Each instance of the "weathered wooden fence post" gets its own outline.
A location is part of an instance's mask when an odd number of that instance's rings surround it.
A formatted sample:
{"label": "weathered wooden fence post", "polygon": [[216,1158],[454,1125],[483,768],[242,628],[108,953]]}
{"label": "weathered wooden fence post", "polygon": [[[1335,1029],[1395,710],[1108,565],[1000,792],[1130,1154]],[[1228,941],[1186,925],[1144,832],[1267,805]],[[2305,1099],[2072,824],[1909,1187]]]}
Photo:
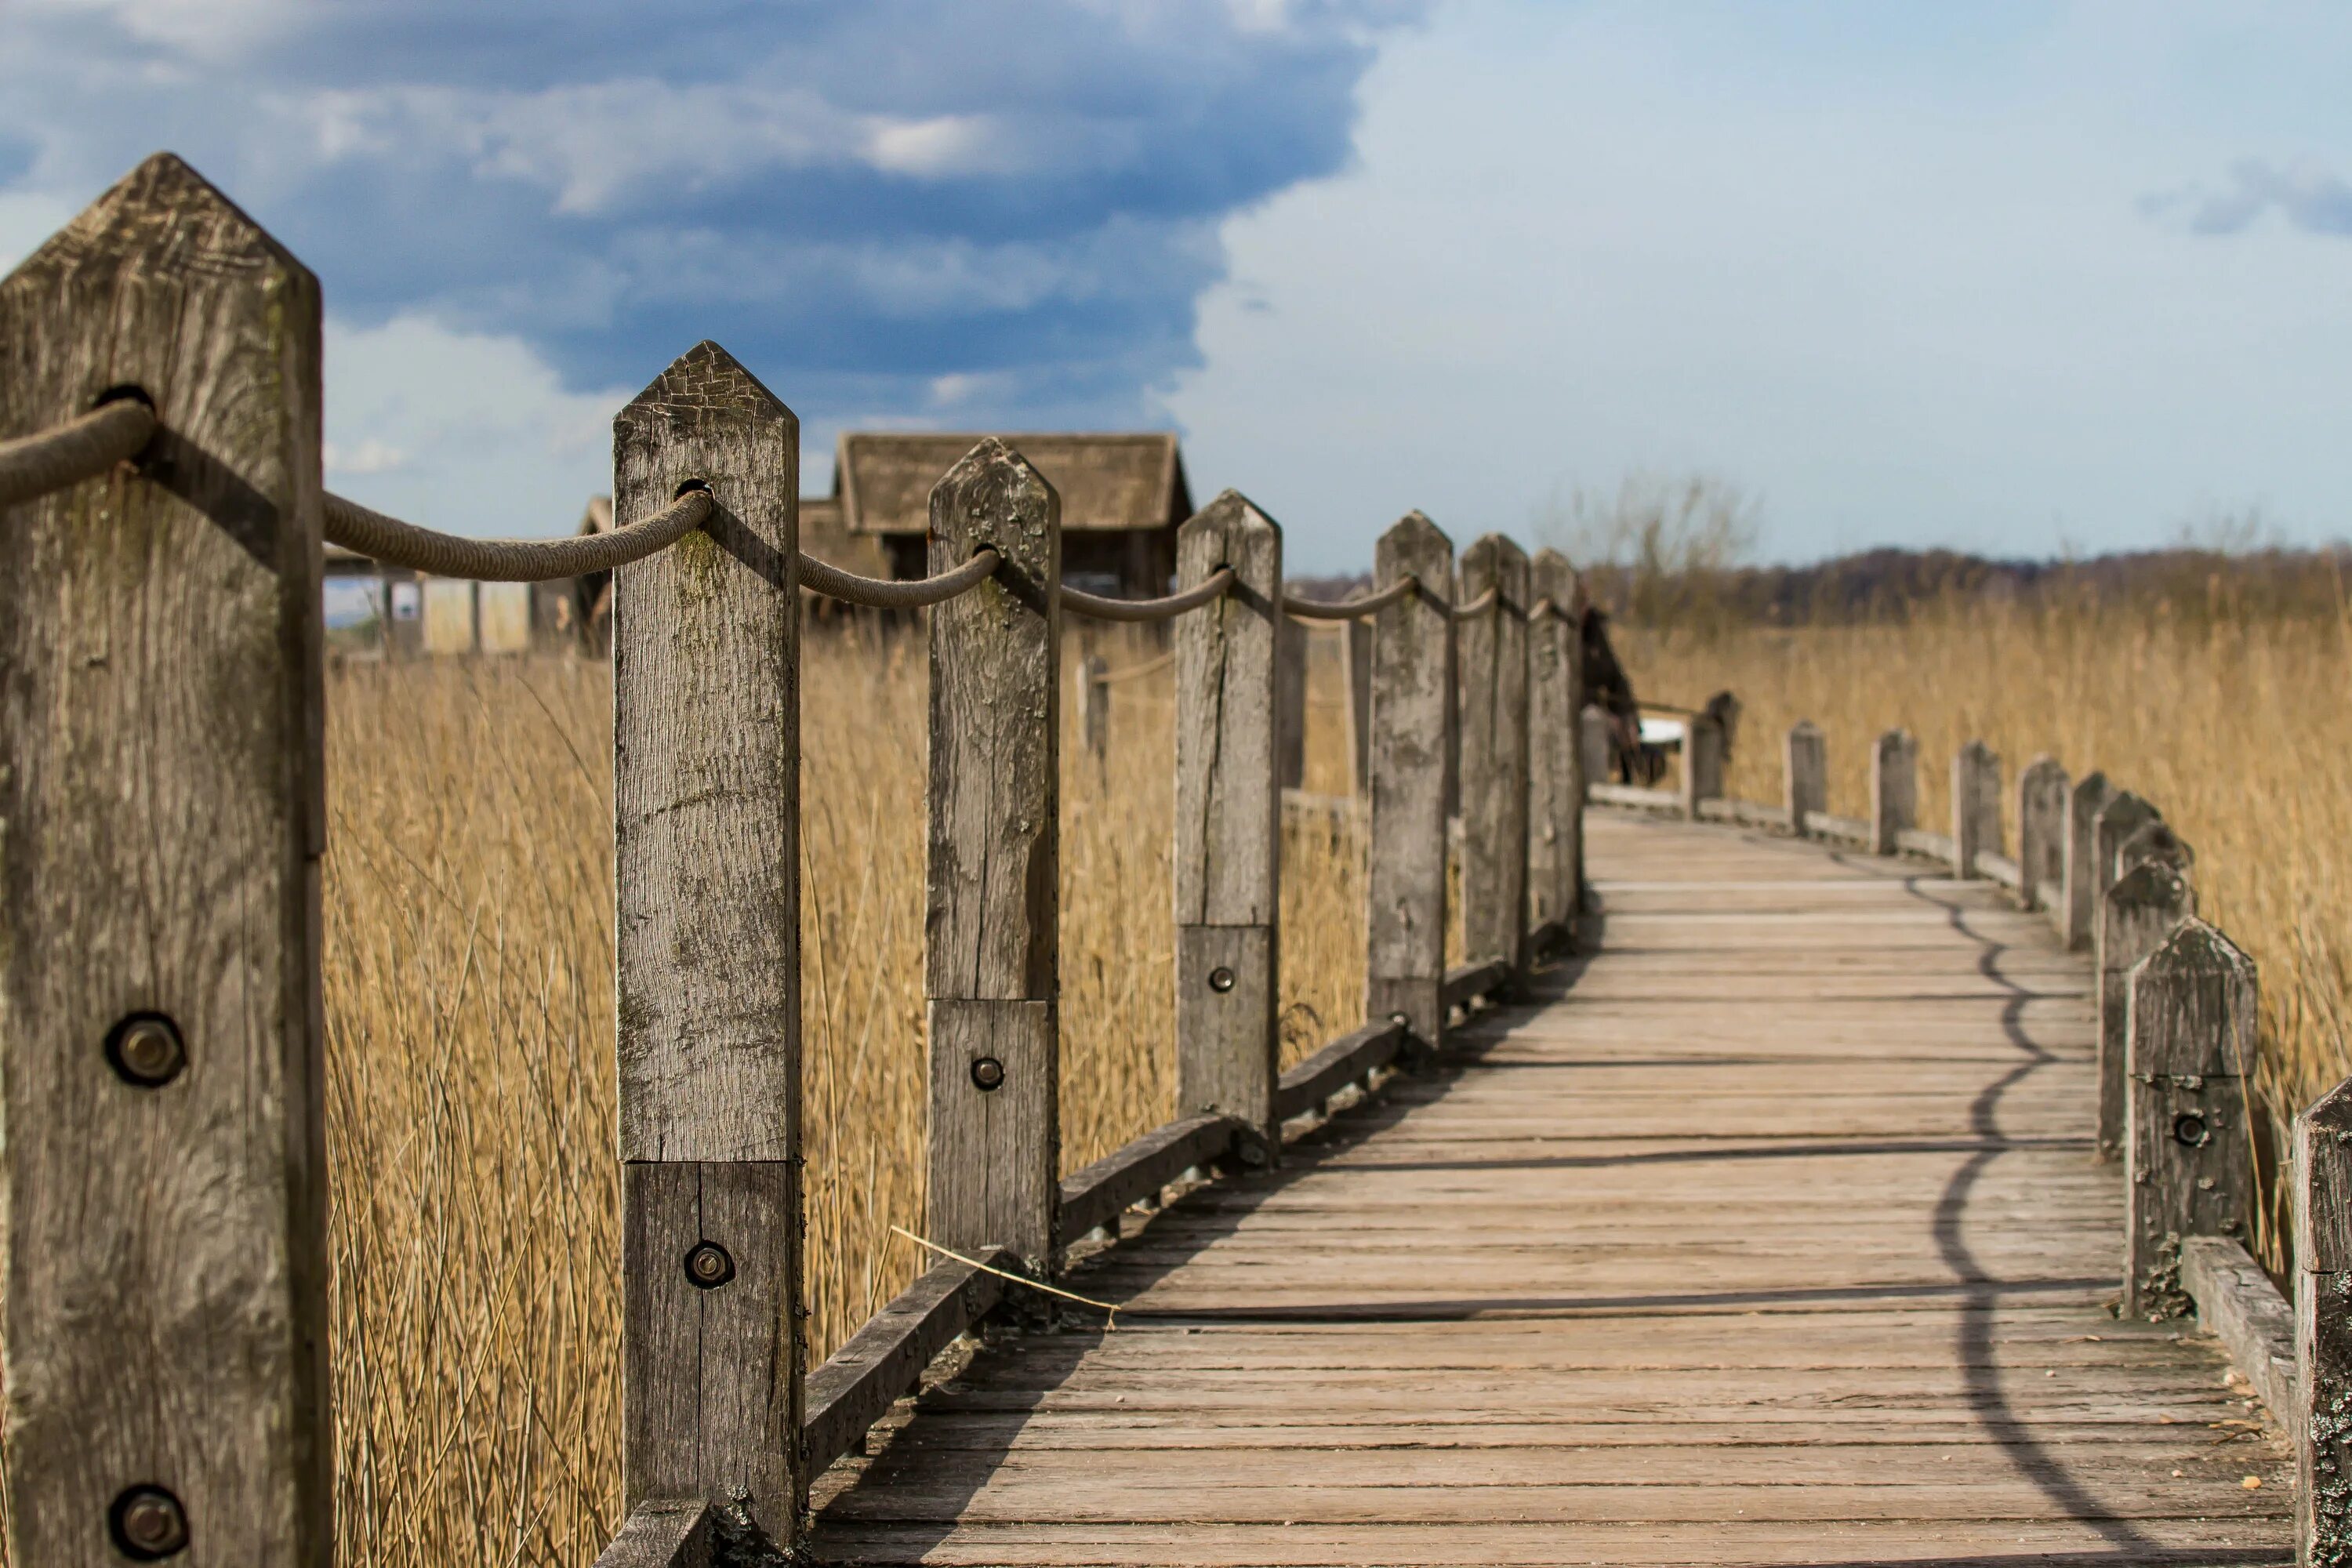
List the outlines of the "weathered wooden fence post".
{"label": "weathered wooden fence post", "polygon": [[623,1184],[625,1503],[703,1498],[740,1550],[794,1544],[806,1480],[798,1460],[804,1347],[801,1310],[797,423],[794,415],[718,345],[703,342],[678,358],[614,419],[614,507],[625,522],[659,511],[689,486],[708,488],[717,506],[705,529],[614,575],[614,766],[619,1121]]}
{"label": "weathered wooden fence post", "polygon": [[1359,618],[1340,623],[1347,686],[1348,740],[1350,763],[1350,791],[1360,801],[1368,796],[1370,741],[1370,707],[1372,673],[1373,627],[1369,620]]}
{"label": "weathered wooden fence post", "polygon": [[1454,574],[1452,542],[1425,516],[1414,510],[1387,531],[1375,546],[1375,588],[1384,588],[1409,575],[1418,580],[1419,590],[1376,612],[1367,892],[1367,1017],[1401,1017],[1426,1049],[1442,1044],[1448,835],[1446,803],[1454,647],[1451,598]]}
{"label": "weathered wooden fence post", "polygon": [[320,290],[311,274],[178,159],[161,154],[142,163],[0,282],[0,439],[28,435],[136,390],[163,424],[139,464],[8,509],[0,524],[0,728],[8,747],[0,788],[8,896],[0,910],[0,1159],[5,1162],[9,1558],[26,1568],[91,1568],[190,1552],[195,1562],[322,1568],[333,1560],[318,861],[322,850]]}
{"label": "weathered wooden fence post", "polygon": [[1546,612],[1528,623],[1529,782],[1528,903],[1531,930],[1556,925],[1559,941],[1573,938],[1580,900],[1581,832],[1584,779],[1579,719],[1582,705],[1581,641],[1572,615],[1578,574],[1559,552],[1544,548],[1532,558],[1529,590]]}
{"label": "weathered wooden fence post", "polygon": [[2136,868],[2102,894],[2095,947],[2096,1007],[2098,1025],[2098,1155],[2103,1161],[2120,1158],[2125,1132],[2128,1048],[2126,1026],[2131,971],[2197,910],[2193,886],[2172,867],[2154,865]]}
{"label": "weathered wooden fence post", "polygon": [[1111,704],[1108,661],[1099,654],[1089,654],[1081,660],[1078,670],[1080,731],[1084,748],[1100,764],[1107,761]]}
{"label": "weathered wooden fence post", "polygon": [[2140,824],[2116,847],[2116,867],[2118,879],[2138,866],[2152,862],[2168,866],[2186,875],[2194,869],[2195,857],[2192,847],[2166,822],[2158,818]]}
{"label": "weathered wooden fence post", "polygon": [[2254,1193],[2245,1081],[2254,1059],[2258,995],[2254,963],[2220,931],[2192,917],[2135,969],[2129,980],[2129,1097],[2126,1193],[2128,1210],[2124,1312],[2135,1318],[2171,1318],[2189,1308],[2179,1283],[2179,1241],[2196,1234],[2242,1237]]}
{"label": "weathered wooden fence post", "polygon": [[1702,711],[1685,720],[1682,753],[1680,788],[1683,815],[1693,821],[1699,819],[1699,803],[1722,798],[1726,732],[1719,719]]}
{"label": "weathered wooden fence post", "polygon": [[2287,1176],[2293,1195],[2293,1250],[2297,1277],[2294,1292],[2299,1408],[2276,1414],[2294,1438],[2297,1461],[2298,1562],[2306,1566],[2352,1563],[2352,1079],[2346,1080],[2294,1119],[2294,1159]]}
{"label": "weathered wooden fence post", "polygon": [[930,1048],[929,1239],[967,1253],[992,1246],[1009,1248],[1043,1274],[1055,1263],[1058,1177],[1058,717],[1061,532],[1059,495],[1018,452],[994,437],[982,441],[950,469],[930,494],[929,571],[943,574],[991,547],[1003,558],[990,580],[931,609],[926,976]]}
{"label": "weathered wooden fence post", "polygon": [[1587,782],[1609,782],[1613,770],[1613,751],[1609,715],[1598,706],[1587,706],[1580,712],[1578,726],[1580,751]]}
{"label": "weathered wooden fence post", "polygon": [[1802,837],[1806,833],[1806,819],[1809,814],[1826,814],[1828,795],[1825,737],[1820,728],[1808,720],[1801,720],[1788,731],[1784,746],[1784,801],[1792,832]]}
{"label": "weathered wooden fence post", "polygon": [[1528,843],[1528,688],[1527,610],[1529,604],[1529,563],[1523,550],[1506,536],[1490,532],[1473,543],[1461,558],[1459,602],[1467,603],[1493,588],[1496,595],[1493,607],[1457,626],[1462,694],[1462,778],[1465,847],[1462,879],[1465,953],[1469,960],[1501,959],[1517,973],[1526,968]]}
{"label": "weathered wooden fence post", "polygon": [[1286,616],[1276,616],[1276,674],[1277,699],[1277,762],[1279,787],[1288,789],[1304,788],[1307,705],[1307,629]]}
{"label": "weathered wooden fence post", "polygon": [[2112,795],[2096,814],[2094,838],[2095,885],[2097,896],[2103,897],[2122,873],[2118,853],[2124,842],[2142,826],[2161,817],[2154,806],[2138,795],[2124,790]]}
{"label": "weathered wooden fence post", "polygon": [[1901,835],[1916,825],[1917,744],[1907,731],[1898,730],[1884,732],[1875,742],[1872,752],[1871,795],[1873,853],[1891,857],[1899,851]]}
{"label": "weathered wooden fence post", "polygon": [[1232,592],[1176,621],[1175,838],[1176,1005],[1181,1114],[1218,1111],[1257,1129],[1268,1156],[1279,1146],[1273,1099],[1278,1070],[1280,802],[1275,744],[1282,542],[1280,528],[1236,491],[1228,489],[1178,530],[1178,587],[1190,588],[1227,566],[1236,574]]}
{"label": "weathered wooden fence post", "polygon": [[2053,757],[2039,755],[2020,773],[2018,787],[2020,900],[2026,910],[2048,909],[2063,898],[2064,833],[2069,791],[2066,771]]}
{"label": "weathered wooden fence post", "polygon": [[2102,884],[2095,847],[2097,816],[2115,794],[2104,773],[2095,771],[2074,782],[2069,792],[2066,824],[2061,935],[2070,952],[2089,948],[2095,943]]}
{"label": "weathered wooden fence post", "polygon": [[1979,740],[1971,740],[1956,753],[1951,774],[1953,876],[1965,879],[1979,876],[1974,861],[1979,850],[1999,855],[2002,841],[2000,810],[2000,758]]}

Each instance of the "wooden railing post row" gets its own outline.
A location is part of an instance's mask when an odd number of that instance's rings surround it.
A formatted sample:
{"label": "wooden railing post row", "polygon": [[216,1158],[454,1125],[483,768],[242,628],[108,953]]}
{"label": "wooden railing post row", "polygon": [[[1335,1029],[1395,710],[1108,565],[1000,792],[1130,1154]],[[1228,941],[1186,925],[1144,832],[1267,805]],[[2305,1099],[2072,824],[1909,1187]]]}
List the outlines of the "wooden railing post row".
{"label": "wooden railing post row", "polygon": [[613,589],[619,1149],[623,1163],[624,1497],[629,1509],[685,1498],[708,1501],[721,1551],[740,1554],[796,1546],[807,1484],[801,1437],[804,1358],[800,1160],[798,425],[793,413],[720,347],[706,341],[678,358],[614,418],[614,516],[625,522],[657,512],[688,487],[708,488],[717,506],[705,528],[614,574]]}
{"label": "wooden railing post row", "polygon": [[2115,793],[2104,772],[2095,771],[2073,783],[2068,795],[2063,856],[2063,899],[2059,916],[2060,934],[2068,951],[2081,951],[2095,944],[2103,883],[2098,874],[2096,818]]}
{"label": "wooden railing post row", "polygon": [[2292,1192],[2296,1361],[2300,1372],[2297,1409],[2274,1413],[2294,1439],[2297,1463],[2298,1563],[2308,1565],[2352,1562],[2352,1079],[2347,1079],[2295,1118],[2289,1180]]}
{"label": "wooden railing post row", "polygon": [[1979,850],[1999,855],[2002,841],[2000,805],[2000,758],[1979,740],[1971,740],[1956,753],[1952,766],[1951,796],[1954,878],[1965,879],[1979,876],[1975,862]]}
{"label": "wooden railing post row", "polygon": [[2066,771],[2055,758],[2045,754],[2035,757],[2018,775],[2020,901],[2026,910],[2047,909],[2063,898],[2066,816],[2070,792]]}
{"label": "wooden railing post row", "polygon": [[1052,1271],[1058,1237],[1058,1038],[1060,499],[1050,484],[1012,447],[993,437],[980,442],[937,485],[930,495],[929,571],[948,572],[988,546],[1003,559],[992,578],[930,610],[926,976],[930,1060],[930,1124],[927,1228],[931,1241],[971,1255],[988,1246],[1008,1248],[1041,1275]]}
{"label": "wooden railing post row", "polygon": [[1725,733],[1721,721],[1712,713],[1704,711],[1691,715],[1685,721],[1681,757],[1680,797],[1684,816],[1698,821],[1700,802],[1721,799],[1724,788]]}
{"label": "wooden railing post row", "polygon": [[1270,1160],[1280,1143],[1273,1100],[1278,1074],[1280,785],[1276,738],[1279,717],[1277,662],[1282,626],[1282,536],[1278,525],[1230,489],[1178,530],[1178,587],[1190,588],[1227,566],[1235,574],[1234,589],[1205,606],[1178,617],[1175,627],[1175,838],[1176,1010],[1181,1114],[1217,1111],[1257,1131],[1259,1155]]}
{"label": "wooden railing post row", "polygon": [[1784,744],[1784,805],[1789,815],[1790,831],[1801,837],[1806,835],[1807,816],[1826,813],[1828,797],[1826,744],[1822,731],[1810,720],[1801,720],[1788,731]]}
{"label": "wooden railing post row", "polygon": [[184,163],[167,154],[149,158],[0,282],[0,439],[28,435],[136,388],[165,426],[139,463],[10,509],[0,521],[1,814],[8,896],[0,915],[0,1160],[5,1160],[9,1560],[26,1568],[90,1568],[189,1552],[203,1563],[322,1568],[333,1559],[319,877],[323,831],[320,289],[311,273]]}
{"label": "wooden railing post row", "polygon": [[1490,532],[1475,542],[1461,556],[1457,603],[1468,603],[1493,588],[1494,605],[1457,626],[1462,696],[1462,795],[1465,837],[1462,885],[1465,956],[1471,963],[1499,958],[1518,976],[1527,968],[1529,755],[1528,640],[1530,571],[1523,548],[1503,534]]}
{"label": "wooden railing post row", "polygon": [[2093,838],[2095,897],[2102,898],[2127,868],[2120,863],[2119,853],[2124,843],[2143,826],[2160,819],[2160,813],[2148,802],[2130,791],[2116,791],[2101,805],[2095,816]]}
{"label": "wooden railing post row", "polygon": [[1565,556],[1547,547],[1531,558],[1529,589],[1536,602],[1549,601],[1549,611],[1528,626],[1528,917],[1531,931],[1556,929],[1562,942],[1574,941],[1581,898],[1581,828],[1585,780],[1579,721],[1583,701],[1581,640],[1575,616],[1579,576]]}
{"label": "wooden railing post row", "polygon": [[2097,1153],[2104,1162],[2120,1158],[2126,1134],[2129,1047],[2126,1032],[2131,973],[2137,965],[2159,948],[2182,921],[2196,915],[2196,899],[2192,884],[2174,867],[2154,864],[2135,868],[2102,895],[2095,951],[2098,1037]]}
{"label": "wooden railing post row", "polygon": [[1871,775],[1872,850],[1879,856],[1892,856],[1899,852],[1901,834],[1916,826],[1917,743],[1906,730],[1895,730],[1881,734],[1873,745]]}
{"label": "wooden railing post row", "polygon": [[2253,962],[2212,926],[2190,917],[2130,973],[2126,1191],[2127,1208],[2123,1312],[2129,1317],[2165,1318],[2189,1309],[2179,1278],[2180,1241],[2194,1235],[2242,1237],[2253,1198],[2254,1174],[2247,1121],[2248,1086],[2256,1047],[2258,990]]}
{"label": "wooden railing post row", "polygon": [[1366,1015],[1370,1020],[1401,1019],[1424,1050],[1435,1050],[1443,1041],[1448,845],[1447,803],[1454,675],[1451,598],[1454,566],[1451,541],[1423,514],[1413,510],[1381,535],[1375,552],[1375,589],[1385,588],[1408,576],[1418,579],[1419,590],[1379,610],[1375,615],[1370,805],[1368,820]]}

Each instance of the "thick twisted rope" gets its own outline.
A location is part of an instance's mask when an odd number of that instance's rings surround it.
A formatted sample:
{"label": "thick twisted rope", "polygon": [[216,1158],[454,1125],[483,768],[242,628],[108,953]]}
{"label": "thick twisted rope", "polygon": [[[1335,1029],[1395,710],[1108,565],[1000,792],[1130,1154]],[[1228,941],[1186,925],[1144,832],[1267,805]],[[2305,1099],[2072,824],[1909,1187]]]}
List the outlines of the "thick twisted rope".
{"label": "thick twisted rope", "polygon": [[1352,620],[1373,613],[1403,598],[1416,590],[1420,584],[1417,576],[1408,574],[1388,587],[1370,594],[1345,601],[1319,601],[1286,598],[1283,605],[1285,613],[1297,619],[1338,621]]}
{"label": "thick twisted rope", "polygon": [[1451,614],[1455,620],[1465,620],[1476,617],[1496,607],[1500,603],[1499,587],[1490,584],[1482,594],[1465,603],[1453,606]]}
{"label": "thick twisted rope", "polygon": [[1221,597],[1232,588],[1236,577],[1231,567],[1222,567],[1201,584],[1174,595],[1150,600],[1122,600],[1100,596],[1064,585],[1059,595],[1064,607],[1091,618],[1127,622],[1151,622],[1168,619]]}
{"label": "thick twisted rope", "polygon": [[875,608],[898,609],[921,607],[950,600],[994,574],[1002,560],[997,551],[984,547],[961,566],[928,578],[914,580],[874,579],[845,572],[802,552],[798,559],[801,586],[843,602]]}
{"label": "thick twisted rope", "polygon": [[100,476],[138,454],[152,437],[159,425],[152,409],[134,399],[121,399],[37,434],[0,444],[0,507],[13,506]]}
{"label": "thick twisted rope", "polygon": [[688,490],[648,519],[608,532],[553,540],[481,540],[443,533],[413,525],[329,493],[325,498],[323,531],[326,539],[382,564],[438,575],[487,581],[531,582],[609,571],[656,553],[706,523],[716,504],[708,490]]}

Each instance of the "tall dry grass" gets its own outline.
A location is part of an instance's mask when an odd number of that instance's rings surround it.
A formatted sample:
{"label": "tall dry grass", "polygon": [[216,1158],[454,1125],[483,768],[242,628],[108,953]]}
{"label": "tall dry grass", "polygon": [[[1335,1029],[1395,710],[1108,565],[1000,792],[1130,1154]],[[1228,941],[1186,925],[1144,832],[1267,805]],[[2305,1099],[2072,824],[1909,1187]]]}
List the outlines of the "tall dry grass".
{"label": "tall dry grass", "polygon": [[[590,1561],[618,1525],[619,1329],[614,1116],[610,671],[592,662],[526,660],[349,666],[329,681],[331,840],[324,881],[340,1526],[345,1562],[395,1567]],[[926,1077],[921,1001],[925,641],[855,631],[811,636],[803,689],[803,967],[809,1290],[814,1352],[823,1356],[915,1275],[919,1260],[888,1228],[922,1225]],[[1099,767],[1066,736],[1063,818],[1063,1161],[1073,1170],[1173,1115],[1171,677],[1163,670],[1118,686],[1110,754]],[[1360,1020],[1362,840],[1352,826],[1308,816],[1285,836],[1286,1047],[1293,1059]],[[1344,779],[1331,662],[1318,658],[1314,778]],[[1115,669],[1143,664],[1156,650],[1126,637],[1102,643]]]}
{"label": "tall dry grass", "polygon": [[[2000,753],[2007,781],[2038,753],[2054,754],[2078,777],[2095,768],[2154,802],[2193,847],[2200,910],[2259,963],[2263,990],[2259,1098],[2275,1152],[2291,1114],[2352,1072],[2352,793],[2343,760],[2352,753],[2352,714],[2338,697],[2352,678],[2352,618],[2309,615],[2184,613],[2177,601],[2121,602],[2056,594],[2038,604],[2005,605],[1956,598],[1922,606],[1904,625],[1716,630],[1704,635],[1620,631],[1620,651],[1644,698],[1692,704],[1721,687],[1736,690],[1746,707],[1726,787],[1741,797],[1778,802],[1783,786],[1780,739],[1794,721],[1810,717],[1828,734],[1832,813],[1867,815],[1867,741],[1889,728],[1908,727],[1920,742],[1921,823],[1936,827],[1949,820],[1949,758],[1968,740],[1980,737]],[[2275,1206],[2261,1240],[2273,1267],[2283,1262]],[[2017,842],[2014,793],[2003,799],[2007,846]]]}

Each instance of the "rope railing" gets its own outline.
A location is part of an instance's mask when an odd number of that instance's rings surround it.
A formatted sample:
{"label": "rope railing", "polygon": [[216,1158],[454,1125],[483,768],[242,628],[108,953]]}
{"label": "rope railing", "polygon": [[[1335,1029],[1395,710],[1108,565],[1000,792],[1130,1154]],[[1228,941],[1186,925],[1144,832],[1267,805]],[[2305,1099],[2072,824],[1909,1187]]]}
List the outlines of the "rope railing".
{"label": "rope railing", "polygon": [[1064,585],[1059,595],[1064,607],[1095,619],[1136,623],[1165,620],[1218,599],[1230,591],[1236,579],[1231,567],[1221,567],[1202,583],[1174,595],[1146,600],[1121,600],[1090,594]]}
{"label": "rope railing", "polygon": [[1285,613],[1294,618],[1305,620],[1346,621],[1367,616],[1401,600],[1421,587],[1418,576],[1407,574],[1387,587],[1368,595],[1343,601],[1321,601],[1285,598],[1283,607]]}
{"label": "rope railing", "polygon": [[0,507],[13,506],[101,475],[136,456],[152,438],[160,425],[152,408],[141,401],[124,397],[34,435],[0,443]]}
{"label": "rope railing", "polygon": [[1498,587],[1491,585],[1475,598],[1453,607],[1451,613],[1456,621],[1474,618],[1493,609],[1502,603]]}
{"label": "rope railing", "polygon": [[998,551],[982,548],[961,565],[928,578],[910,580],[868,578],[844,571],[801,552],[798,560],[801,586],[843,602],[872,608],[898,609],[922,607],[950,600],[993,574],[1002,560]]}
{"label": "rope railing", "polygon": [[705,524],[716,505],[708,490],[689,489],[648,519],[604,533],[551,540],[478,539],[425,530],[331,494],[326,495],[322,531],[327,540],[384,565],[445,576],[503,582],[532,582],[609,571],[654,554]]}

